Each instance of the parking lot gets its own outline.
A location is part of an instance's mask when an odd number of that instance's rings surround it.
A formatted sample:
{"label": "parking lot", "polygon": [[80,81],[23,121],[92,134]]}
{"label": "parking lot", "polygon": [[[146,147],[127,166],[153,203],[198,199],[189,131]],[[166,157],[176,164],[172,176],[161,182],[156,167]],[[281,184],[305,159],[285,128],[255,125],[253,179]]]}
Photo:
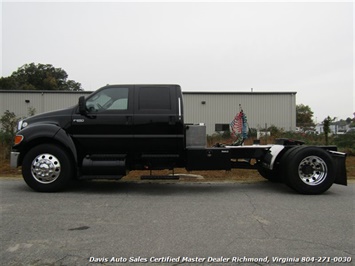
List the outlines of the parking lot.
{"label": "parking lot", "polygon": [[[70,189],[61,193],[38,193],[31,191],[21,179],[2,178],[0,182],[1,194],[1,265],[145,265],[149,264],[176,265],[286,265],[323,264],[346,259],[349,266],[354,254],[354,192],[355,186],[353,182],[347,187],[335,185],[323,195],[313,196],[298,195],[284,185],[267,182],[235,183],[182,183],[86,182],[76,184]],[[320,258],[324,263],[316,263]]]}

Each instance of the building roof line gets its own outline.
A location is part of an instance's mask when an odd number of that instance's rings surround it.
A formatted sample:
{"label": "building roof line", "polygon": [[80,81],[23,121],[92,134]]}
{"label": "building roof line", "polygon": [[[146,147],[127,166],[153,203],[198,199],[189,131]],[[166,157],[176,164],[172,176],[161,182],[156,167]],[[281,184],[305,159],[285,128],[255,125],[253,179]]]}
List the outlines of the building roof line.
{"label": "building roof line", "polygon": [[251,94],[249,95],[258,94],[297,94],[297,92],[286,91],[282,91],[278,92],[274,91],[268,92],[270,91],[266,91],[260,92],[262,91],[256,92],[250,92],[244,91],[246,92],[240,91],[219,91],[221,92],[213,91],[184,91],[181,93],[186,94],[228,94],[232,95],[237,94]]}
{"label": "building roof line", "polygon": [[[297,94],[297,92],[287,91],[279,91],[281,92],[273,91],[260,91],[256,92],[238,91],[182,91],[183,94],[208,94],[215,95],[222,94],[226,95],[227,94],[232,95],[243,94],[253,95],[261,94],[259,95],[266,94]],[[55,90],[0,90],[0,93],[58,93],[79,94],[89,94],[93,92],[94,91],[75,91]]]}
{"label": "building roof line", "polygon": [[74,94],[87,93],[91,93],[94,91],[78,91],[60,90],[0,90],[0,93],[70,93]]}

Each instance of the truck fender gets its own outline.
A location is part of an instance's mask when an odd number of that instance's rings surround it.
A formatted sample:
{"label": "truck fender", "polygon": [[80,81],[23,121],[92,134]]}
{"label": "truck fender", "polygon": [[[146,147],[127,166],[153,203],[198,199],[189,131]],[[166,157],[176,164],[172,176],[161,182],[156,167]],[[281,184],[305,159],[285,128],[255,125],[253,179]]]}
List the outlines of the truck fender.
{"label": "truck fender", "polygon": [[[73,141],[71,137],[61,128],[54,124],[34,124],[36,125],[31,125],[22,130],[16,134],[24,136],[24,143],[20,144],[18,148],[22,149],[20,146],[25,145],[34,141],[39,140],[42,138],[53,139],[60,143],[70,151],[73,157],[77,163],[77,152]],[[16,146],[13,147],[16,148]]]}
{"label": "truck fender", "polygon": [[60,128],[55,135],[54,139],[58,141],[64,145],[66,146],[66,148],[70,150],[73,156],[76,163],[77,163],[77,153],[75,145],[72,139],[64,130]]}
{"label": "truck fender", "polygon": [[273,145],[269,150],[268,156],[264,156],[267,158],[264,158],[267,162],[268,169],[272,170],[274,169],[274,165],[279,154],[284,150],[285,146],[283,145]]}

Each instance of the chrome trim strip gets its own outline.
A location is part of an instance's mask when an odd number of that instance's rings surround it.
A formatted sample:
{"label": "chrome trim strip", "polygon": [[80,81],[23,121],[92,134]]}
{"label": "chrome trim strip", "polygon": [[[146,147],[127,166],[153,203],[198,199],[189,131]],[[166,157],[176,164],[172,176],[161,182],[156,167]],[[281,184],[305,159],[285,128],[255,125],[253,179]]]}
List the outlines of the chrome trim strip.
{"label": "chrome trim strip", "polygon": [[184,136],[182,133],[181,135],[175,134],[162,135],[156,134],[148,135],[150,134],[137,134],[135,135],[72,135],[73,138],[77,138],[90,139],[90,138],[95,139],[106,138],[121,139],[119,138],[125,139],[129,138],[133,139],[140,138],[184,138]]}
{"label": "chrome trim strip", "polygon": [[179,119],[181,119],[182,114],[181,111],[182,113],[181,108],[181,99],[182,98],[178,97],[178,111]]}

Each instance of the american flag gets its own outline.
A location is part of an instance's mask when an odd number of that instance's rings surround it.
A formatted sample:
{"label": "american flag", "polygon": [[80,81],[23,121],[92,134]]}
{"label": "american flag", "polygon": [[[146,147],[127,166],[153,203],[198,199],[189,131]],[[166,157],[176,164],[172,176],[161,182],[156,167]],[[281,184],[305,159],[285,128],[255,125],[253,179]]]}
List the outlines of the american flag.
{"label": "american flag", "polygon": [[239,137],[241,134],[244,140],[245,139],[247,138],[247,120],[246,116],[243,111],[242,109],[234,118],[231,122],[230,124],[230,128],[231,134],[235,136],[235,137]]}

